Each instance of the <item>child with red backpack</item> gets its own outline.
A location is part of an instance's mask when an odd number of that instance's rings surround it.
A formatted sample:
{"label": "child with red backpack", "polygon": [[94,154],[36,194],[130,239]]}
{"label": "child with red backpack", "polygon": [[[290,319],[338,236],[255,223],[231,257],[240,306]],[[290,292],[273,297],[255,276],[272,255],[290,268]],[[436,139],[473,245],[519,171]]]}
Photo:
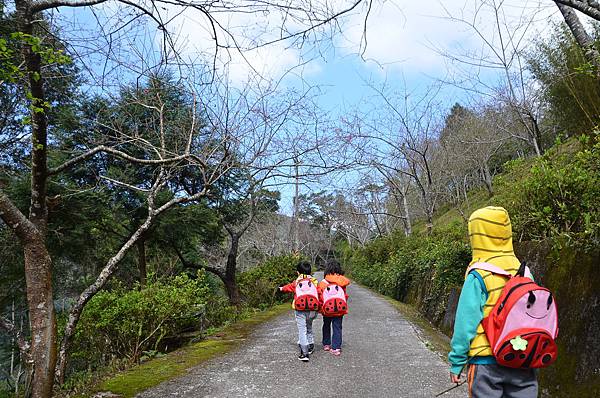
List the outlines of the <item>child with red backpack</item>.
{"label": "child with red backpack", "polygon": [[298,276],[296,280],[284,286],[278,287],[281,292],[294,293],[294,299],[292,303],[292,307],[295,311],[295,318],[299,334],[298,343],[300,351],[298,359],[304,362],[308,362],[310,354],[314,352],[314,337],[312,327],[312,323],[318,314],[319,306],[319,297],[317,289],[317,280],[311,276],[311,264],[305,261],[300,261],[297,265],[297,270]]}
{"label": "child with red backpack", "polygon": [[520,263],[513,251],[511,223],[507,211],[500,207],[489,206],[475,211],[470,217],[468,227],[472,250],[472,260],[466,274],[466,278],[460,295],[449,356],[451,367],[451,382],[460,384],[462,371],[466,367],[469,398],[537,398],[538,390],[535,368],[548,366],[556,360],[557,350],[554,340],[558,332],[556,304],[550,292],[534,282],[529,269]]}
{"label": "child with red backpack", "polygon": [[[351,282],[343,275],[344,273],[338,261],[334,260],[329,260],[326,265],[324,274],[325,278],[319,284],[319,291],[321,298],[321,312],[323,315],[323,326],[322,331],[323,341],[323,349],[336,356],[341,355],[342,337],[342,325],[343,317],[348,311],[346,288]],[[331,331],[333,327],[333,338]]]}

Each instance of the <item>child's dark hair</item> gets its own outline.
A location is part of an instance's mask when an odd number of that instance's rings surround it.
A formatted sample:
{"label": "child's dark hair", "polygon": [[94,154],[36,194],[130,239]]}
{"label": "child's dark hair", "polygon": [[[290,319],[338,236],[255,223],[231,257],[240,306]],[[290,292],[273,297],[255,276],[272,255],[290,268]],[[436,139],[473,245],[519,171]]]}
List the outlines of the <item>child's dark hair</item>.
{"label": "child's dark hair", "polygon": [[310,275],[312,271],[312,267],[310,263],[306,261],[299,261],[296,268],[298,273],[306,275]]}
{"label": "child's dark hair", "polygon": [[324,275],[335,274],[344,275],[344,273],[340,264],[337,260],[333,259],[329,259],[326,264],[324,272]]}

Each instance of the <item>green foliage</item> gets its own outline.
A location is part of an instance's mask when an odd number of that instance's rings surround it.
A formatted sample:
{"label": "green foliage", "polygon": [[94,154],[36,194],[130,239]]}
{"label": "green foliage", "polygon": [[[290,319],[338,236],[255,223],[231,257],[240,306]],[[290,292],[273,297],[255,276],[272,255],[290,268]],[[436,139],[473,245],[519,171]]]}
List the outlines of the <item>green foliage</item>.
{"label": "green foliage", "polygon": [[[26,77],[25,63],[20,60],[19,53],[21,47],[26,46],[30,48],[32,53],[37,54],[40,58],[42,68],[51,65],[66,65],[72,62],[71,58],[65,54],[64,48],[56,48],[52,45],[45,44],[43,38],[21,32],[13,32],[4,37],[0,37],[0,82],[3,84],[13,84]],[[52,105],[47,100],[43,104],[39,104],[29,91],[26,95],[31,102],[31,110],[34,112],[43,112]],[[42,77],[38,72],[34,72],[30,77],[35,81],[39,81]]]}
{"label": "green foliage", "polygon": [[15,54],[15,50],[10,47],[10,43],[4,38],[0,38],[0,83],[12,83],[16,81],[19,75],[20,71],[18,65],[14,64]]}
{"label": "green foliage", "polygon": [[189,328],[209,327],[213,324],[211,308],[207,303],[216,301],[208,287],[203,273],[199,273],[195,279],[182,275],[160,281],[149,282],[145,289],[126,289],[121,286],[108,291],[102,291],[92,298],[84,310],[77,330],[72,357],[73,361],[87,366],[107,363],[115,358],[127,358],[131,361],[137,361],[145,354],[159,349],[164,338],[174,336]]}
{"label": "green foliage", "polygon": [[466,227],[460,223],[454,223],[430,236],[415,234],[409,237],[395,237],[378,239],[355,251],[346,259],[353,278],[383,294],[402,300],[417,301],[422,311],[428,313],[434,319],[439,319],[443,313],[449,289],[463,284],[465,268],[470,260],[470,249],[464,240]]}
{"label": "green foliage", "polygon": [[269,307],[288,298],[277,294],[277,287],[288,283],[296,278],[296,264],[298,260],[295,256],[291,255],[270,258],[262,264],[252,269],[241,274],[238,280],[240,291],[246,301],[248,306],[252,308],[264,308]]}
{"label": "green foliage", "polygon": [[0,398],[14,398],[14,394],[13,391],[11,391],[10,387],[5,383],[0,381]]}
{"label": "green foliage", "polygon": [[552,151],[534,161],[523,178],[515,181],[504,179],[499,189],[502,193],[497,199],[510,213],[515,235],[521,240],[537,240],[552,239],[557,245],[567,245],[572,247],[589,248],[597,247],[600,241],[600,141],[593,144],[589,140],[598,141],[597,136],[582,140],[589,147],[574,154],[570,153],[558,154]]}
{"label": "green foliage", "polygon": [[[558,126],[558,131],[571,135],[585,133],[591,131],[600,122],[600,85],[595,68],[587,61],[583,51],[566,25],[562,24],[556,27],[553,35],[545,39],[539,39],[529,57],[530,70],[541,85],[549,109],[546,113],[549,121]],[[597,43],[600,36],[600,25],[596,23],[591,26],[591,36]]]}
{"label": "green foliage", "polygon": [[180,343],[179,335],[188,330],[200,335],[245,317],[253,317],[257,309],[267,308],[288,297],[275,297],[276,287],[295,278],[296,258],[292,256],[272,257],[261,265],[239,275],[239,286],[247,302],[244,308],[230,306],[226,297],[214,287],[208,276],[201,271],[193,278],[184,274],[157,280],[150,280],[144,289],[136,285],[133,289],[117,283],[112,289],[100,292],[86,306],[78,326],[71,357],[73,374],[76,382],[79,369],[95,368],[121,361],[131,363],[160,356],[165,351]]}

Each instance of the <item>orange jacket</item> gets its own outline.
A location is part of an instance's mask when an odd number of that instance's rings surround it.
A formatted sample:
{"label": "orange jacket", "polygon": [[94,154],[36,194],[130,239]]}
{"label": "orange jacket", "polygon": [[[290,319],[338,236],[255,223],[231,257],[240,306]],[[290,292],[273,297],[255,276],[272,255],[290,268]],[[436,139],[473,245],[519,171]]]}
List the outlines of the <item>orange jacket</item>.
{"label": "orange jacket", "polygon": [[349,279],[342,275],[336,274],[330,274],[324,277],[326,278],[320,282],[319,283],[318,287],[320,294],[324,290],[329,283],[333,283],[343,288],[345,293],[346,287],[351,283]]}
{"label": "orange jacket", "polygon": [[349,279],[342,275],[336,274],[328,274],[318,285],[319,299],[322,308],[323,302],[323,292],[330,283],[332,283],[342,287],[347,300],[349,296],[346,292],[346,287],[351,283]]}

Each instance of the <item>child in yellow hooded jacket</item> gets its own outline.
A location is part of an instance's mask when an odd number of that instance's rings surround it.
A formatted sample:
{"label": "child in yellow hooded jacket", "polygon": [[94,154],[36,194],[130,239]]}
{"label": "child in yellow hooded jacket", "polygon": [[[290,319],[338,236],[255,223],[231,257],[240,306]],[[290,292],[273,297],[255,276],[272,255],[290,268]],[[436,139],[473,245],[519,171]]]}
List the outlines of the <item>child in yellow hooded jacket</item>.
{"label": "child in yellow hooded jacket", "polygon": [[[476,268],[467,274],[459,299],[449,357],[451,368],[451,382],[459,383],[463,369],[467,367],[467,379],[470,398],[536,398],[538,393],[536,374],[533,369],[515,369],[499,366],[496,362],[481,322],[492,310],[509,278]],[[501,207],[488,206],[473,212],[469,219],[468,228],[472,251],[472,260],[469,265],[481,262],[489,263],[514,275],[519,271],[520,262],[513,252],[511,222],[507,211]]]}

